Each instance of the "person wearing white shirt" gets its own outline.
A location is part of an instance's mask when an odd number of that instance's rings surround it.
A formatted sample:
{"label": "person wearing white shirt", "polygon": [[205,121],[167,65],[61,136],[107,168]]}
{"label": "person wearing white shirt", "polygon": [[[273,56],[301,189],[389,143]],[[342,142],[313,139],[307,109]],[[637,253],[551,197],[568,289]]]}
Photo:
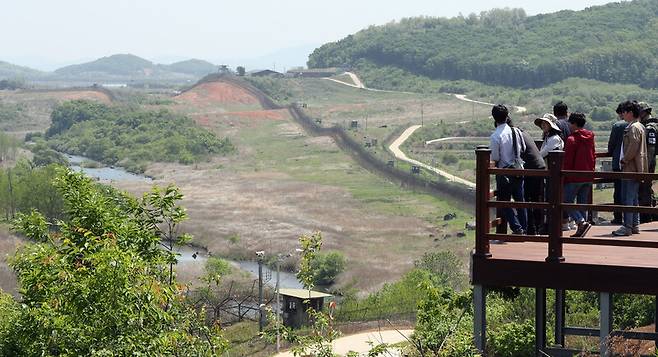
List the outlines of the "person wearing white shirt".
{"label": "person wearing white shirt", "polygon": [[554,115],[547,113],[540,118],[535,119],[534,124],[541,128],[543,133],[542,139],[543,139],[542,145],[540,149],[540,154],[545,160],[549,152],[553,150],[564,150],[564,142],[561,137],[561,130],[557,124],[557,119]]}
{"label": "person wearing white shirt", "polygon": [[[508,109],[503,105],[498,104],[492,108],[492,115],[494,119],[496,127],[490,138],[491,160],[495,162],[496,167],[501,168],[523,168],[523,162],[519,155],[525,151],[525,145],[518,129],[510,127],[508,123],[509,118],[508,113]],[[509,201],[513,198],[517,202],[524,202],[523,178],[519,177],[502,175],[496,175],[497,201]],[[521,209],[503,208],[503,214],[514,234],[525,234],[527,223],[526,209]]]}

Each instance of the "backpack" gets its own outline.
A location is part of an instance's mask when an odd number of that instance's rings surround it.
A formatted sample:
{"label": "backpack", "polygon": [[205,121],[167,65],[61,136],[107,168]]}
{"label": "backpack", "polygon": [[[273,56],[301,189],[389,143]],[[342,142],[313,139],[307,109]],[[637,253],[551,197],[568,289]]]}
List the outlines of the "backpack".
{"label": "backpack", "polygon": [[658,119],[654,118],[650,118],[652,119],[649,119],[645,126],[646,130],[646,135],[647,145],[652,147],[656,147],[658,135]]}

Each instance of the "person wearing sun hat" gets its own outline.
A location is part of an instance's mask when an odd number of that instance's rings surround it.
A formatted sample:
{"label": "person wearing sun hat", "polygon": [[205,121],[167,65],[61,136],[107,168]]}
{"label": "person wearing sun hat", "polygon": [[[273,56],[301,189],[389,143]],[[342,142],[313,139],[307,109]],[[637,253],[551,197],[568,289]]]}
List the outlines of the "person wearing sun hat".
{"label": "person wearing sun hat", "polygon": [[545,159],[550,151],[555,150],[562,150],[564,147],[564,142],[561,137],[562,132],[557,123],[557,118],[553,114],[547,113],[540,117],[535,119],[534,124],[542,129],[543,134],[542,137],[543,142],[540,151],[540,155]]}

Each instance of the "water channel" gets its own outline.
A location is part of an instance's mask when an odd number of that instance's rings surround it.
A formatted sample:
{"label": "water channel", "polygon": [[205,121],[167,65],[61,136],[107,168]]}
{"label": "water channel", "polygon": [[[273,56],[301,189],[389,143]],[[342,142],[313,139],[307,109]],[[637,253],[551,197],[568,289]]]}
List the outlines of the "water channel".
{"label": "water channel", "polygon": [[[81,156],[64,154],[69,161],[72,169],[76,171],[81,172],[92,178],[102,181],[135,181],[152,182],[152,179],[143,175],[135,174],[129,172],[120,167],[111,167],[103,166],[103,164]],[[188,246],[179,248],[178,264],[183,266],[187,264],[200,264],[204,265],[207,259],[207,252],[201,248],[189,247]],[[280,287],[299,289],[303,288],[302,284],[297,280],[295,274],[281,271],[280,274]],[[258,263],[254,261],[235,261],[227,260],[232,264],[250,273],[254,278],[258,278]],[[275,288],[276,282],[276,271],[264,265],[263,268],[263,277],[267,285]],[[84,167],[83,163],[91,162],[96,167]]]}
{"label": "water channel", "polygon": [[[80,156],[64,154],[71,166],[70,167],[75,171],[81,172],[92,178],[104,181],[139,181],[150,182],[153,180],[143,175],[131,173],[119,167],[111,167],[103,166],[103,164],[87,158]],[[94,167],[84,167],[83,163],[92,163]]]}

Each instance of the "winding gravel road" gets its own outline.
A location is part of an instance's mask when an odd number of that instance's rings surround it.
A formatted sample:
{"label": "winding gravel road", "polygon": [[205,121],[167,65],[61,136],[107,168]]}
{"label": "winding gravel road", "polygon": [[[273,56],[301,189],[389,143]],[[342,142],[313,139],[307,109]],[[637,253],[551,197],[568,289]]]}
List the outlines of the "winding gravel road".
{"label": "winding gravel road", "polygon": [[390,150],[396,158],[424,168],[437,174],[449,180],[466,186],[472,188],[476,187],[475,183],[461,178],[444,171],[408,157],[405,153],[401,151],[400,146],[417,130],[422,126],[420,125],[413,125],[405,130],[397,139],[393,141],[389,147]]}

